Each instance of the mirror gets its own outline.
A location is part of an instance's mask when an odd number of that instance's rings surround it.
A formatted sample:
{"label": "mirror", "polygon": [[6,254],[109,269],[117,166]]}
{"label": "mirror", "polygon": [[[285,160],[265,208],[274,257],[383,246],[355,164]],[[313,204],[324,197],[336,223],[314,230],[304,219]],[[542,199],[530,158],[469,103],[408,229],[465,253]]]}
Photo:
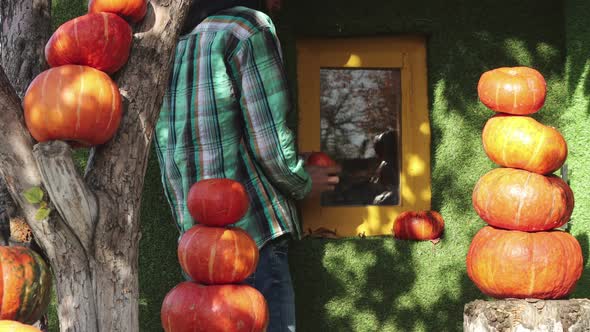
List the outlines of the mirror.
{"label": "mirror", "polygon": [[343,168],[336,191],[323,193],[321,202],[322,206],[400,205],[400,168],[401,70],[396,68],[320,68],[320,106],[321,150],[334,158]]}

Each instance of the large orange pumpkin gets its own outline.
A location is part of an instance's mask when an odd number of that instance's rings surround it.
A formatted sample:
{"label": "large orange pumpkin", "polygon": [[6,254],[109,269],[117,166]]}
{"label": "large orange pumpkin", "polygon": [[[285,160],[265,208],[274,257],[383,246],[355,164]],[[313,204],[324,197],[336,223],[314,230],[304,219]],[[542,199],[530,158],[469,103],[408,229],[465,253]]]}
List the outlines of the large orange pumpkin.
{"label": "large orange pumpkin", "polygon": [[581,276],[583,268],[583,258],[581,248],[576,239],[568,233],[560,231],[538,232],[523,232],[511,230],[504,230],[486,226],[479,231],[474,237],[468,252],[466,262],[468,275],[475,284],[484,294],[496,298],[522,298],[555,299],[563,298],[573,291],[577,282]]}
{"label": "large orange pumpkin", "polygon": [[542,107],[545,101],[546,93],[546,83],[542,75],[537,70],[527,67],[503,67],[484,72],[478,83],[478,95],[483,104],[489,108],[497,112],[522,115],[535,113]]}
{"label": "large orange pumpkin", "polygon": [[178,259],[183,270],[196,282],[207,284],[215,284],[238,283],[244,280],[255,271],[259,258],[259,252],[256,244],[249,234],[239,228],[232,228],[212,227],[201,225],[195,225],[182,236],[178,246]]}
{"label": "large orange pumpkin", "polygon": [[545,176],[523,170],[508,168],[497,168],[487,173],[478,180],[472,195],[472,202],[475,210],[481,218],[489,224],[501,228],[525,231],[536,231],[549,230],[564,225],[570,219],[574,206],[574,196],[570,186],[560,178],[553,175]]}
{"label": "large orange pumpkin", "polygon": [[147,10],[147,0],[89,0],[88,5],[88,13],[107,12],[116,14],[133,22],[140,22],[146,14]]}
{"label": "large orange pumpkin", "polygon": [[51,280],[51,274],[48,266],[39,255],[30,249],[25,247],[10,247],[0,246],[0,320],[13,320],[30,324],[38,320],[47,309],[50,300]]}
{"label": "large orange pumpkin", "polygon": [[568,151],[566,142],[563,137],[555,128],[544,125],[530,117],[499,114],[489,119],[484,127],[482,134],[483,147],[489,158],[497,164],[507,167],[518,168],[541,174],[548,174],[560,168],[566,160]]}
{"label": "large orange pumpkin", "polygon": [[106,73],[90,67],[75,65],[66,65],[45,70],[32,81],[27,90],[23,102],[26,124],[32,136],[40,142],[55,140],[73,141],[80,145],[87,146],[102,144],[112,138],[118,129],[122,114],[122,106],[121,97],[117,86]]}
{"label": "large orange pumpkin", "polygon": [[19,322],[10,320],[0,320],[0,331],[5,332],[41,332],[41,330],[37,329],[37,328],[30,325],[23,324]]}
{"label": "large orange pumpkin", "polygon": [[165,296],[161,310],[161,320],[165,332],[259,332],[266,331],[269,318],[267,304],[263,296],[251,286],[230,284],[206,286],[191,282],[182,282],[175,287]]}
{"label": "large orange pumpkin", "polygon": [[111,74],[120,69],[128,60],[132,39],[132,31],[128,23],[118,16],[111,13],[92,13],[75,18],[62,24],[53,34],[45,46],[45,56],[48,63],[51,67],[55,67],[68,64],[86,65]]}
{"label": "large orange pumpkin", "polygon": [[393,232],[395,238],[414,240],[430,240],[439,238],[443,231],[444,227],[444,221],[441,215],[436,211],[406,211],[399,214],[394,221]]}
{"label": "large orange pumpkin", "polygon": [[225,178],[214,178],[201,180],[193,184],[189,190],[187,197],[187,208],[194,220],[201,224],[212,226],[225,226],[239,221],[246,213],[249,207],[249,197],[243,185],[237,181]]}

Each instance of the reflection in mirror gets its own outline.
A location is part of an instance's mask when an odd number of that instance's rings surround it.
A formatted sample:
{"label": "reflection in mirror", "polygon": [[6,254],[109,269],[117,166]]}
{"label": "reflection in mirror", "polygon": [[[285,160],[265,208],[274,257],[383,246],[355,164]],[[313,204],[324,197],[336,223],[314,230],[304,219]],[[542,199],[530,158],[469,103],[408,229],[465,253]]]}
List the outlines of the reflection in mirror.
{"label": "reflection in mirror", "polygon": [[322,206],[400,205],[400,136],[401,92],[401,73],[399,69],[348,68],[320,68],[321,150],[334,158],[342,167],[340,182],[335,191],[322,194]]}

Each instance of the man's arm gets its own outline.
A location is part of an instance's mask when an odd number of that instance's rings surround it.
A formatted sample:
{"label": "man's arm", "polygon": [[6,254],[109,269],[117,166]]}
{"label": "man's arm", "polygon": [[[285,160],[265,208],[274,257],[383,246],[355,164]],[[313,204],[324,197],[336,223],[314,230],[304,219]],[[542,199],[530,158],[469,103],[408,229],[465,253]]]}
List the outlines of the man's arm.
{"label": "man's arm", "polygon": [[246,137],[249,148],[269,179],[284,193],[296,199],[302,199],[311,189],[312,183],[309,175],[304,168],[304,161],[297,155],[295,137],[293,133],[286,124],[286,116],[292,108],[285,71],[282,61],[279,42],[274,32],[270,29],[264,29],[257,32],[249,38],[240,42],[233,56],[232,70],[240,92],[240,103],[243,113],[246,130]]}

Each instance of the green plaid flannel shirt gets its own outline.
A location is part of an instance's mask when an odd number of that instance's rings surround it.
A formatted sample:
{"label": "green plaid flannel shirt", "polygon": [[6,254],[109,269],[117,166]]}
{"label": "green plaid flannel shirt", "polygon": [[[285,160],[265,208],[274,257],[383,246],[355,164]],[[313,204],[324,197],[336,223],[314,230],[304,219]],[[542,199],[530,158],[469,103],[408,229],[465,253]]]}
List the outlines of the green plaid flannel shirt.
{"label": "green plaid flannel shirt", "polygon": [[294,200],[303,198],[311,189],[311,179],[304,169],[302,160],[297,155],[295,137],[286,124],[286,115],[292,108],[279,42],[272,21],[264,13],[243,7],[235,7],[220,12],[204,20],[190,33],[181,37],[176,48],[172,72],[156,129],[155,141],[164,190],[180,232],[184,234],[195,222],[187,211],[186,198],[191,185],[201,179],[214,178],[231,178],[243,184],[250,196],[250,208],[245,217],[235,224],[248,232],[259,246],[282,234],[291,233],[297,238],[301,233]]}

